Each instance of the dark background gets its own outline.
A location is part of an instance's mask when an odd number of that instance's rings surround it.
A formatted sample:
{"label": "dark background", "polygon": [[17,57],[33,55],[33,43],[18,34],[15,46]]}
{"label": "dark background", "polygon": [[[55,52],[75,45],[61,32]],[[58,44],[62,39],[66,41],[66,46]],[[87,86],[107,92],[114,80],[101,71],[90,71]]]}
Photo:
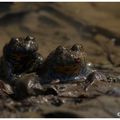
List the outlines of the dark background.
{"label": "dark background", "polygon": [[[106,55],[106,50],[107,50],[112,54],[112,58],[115,64],[119,64],[119,57],[120,59],[119,51],[119,47],[113,45],[113,44],[110,39],[107,38],[99,34],[98,35],[94,37],[90,35],[84,36],[85,33],[86,35],[86,30],[91,28],[84,29],[83,24],[84,26],[91,25],[97,25],[101,27],[103,27],[108,30],[110,30],[118,34],[120,34],[120,3],[65,3],[24,3],[18,3],[20,2],[14,3],[2,3],[1,1],[0,6],[0,53],[2,53],[2,49],[6,42],[8,42],[11,38],[12,37],[16,37],[29,35],[34,36],[38,40],[39,46],[39,51],[45,58],[48,54],[48,53],[61,44],[62,45],[69,46],[75,43],[83,43],[85,49],[88,54],[88,61],[90,61],[96,63],[104,64],[108,64],[111,63],[107,60]],[[112,46],[112,51],[111,49]],[[97,55],[97,60],[96,58]]]}

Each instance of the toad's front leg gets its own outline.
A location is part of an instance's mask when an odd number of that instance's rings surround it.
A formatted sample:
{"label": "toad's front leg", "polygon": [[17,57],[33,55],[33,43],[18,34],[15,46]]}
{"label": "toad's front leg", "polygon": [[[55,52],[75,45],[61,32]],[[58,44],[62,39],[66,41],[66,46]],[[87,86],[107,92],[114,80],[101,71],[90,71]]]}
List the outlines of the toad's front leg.
{"label": "toad's front leg", "polygon": [[95,70],[89,74],[86,79],[85,82],[84,90],[87,91],[88,90],[90,86],[94,84],[94,82],[104,80],[106,81],[107,80],[106,76],[102,73]]}

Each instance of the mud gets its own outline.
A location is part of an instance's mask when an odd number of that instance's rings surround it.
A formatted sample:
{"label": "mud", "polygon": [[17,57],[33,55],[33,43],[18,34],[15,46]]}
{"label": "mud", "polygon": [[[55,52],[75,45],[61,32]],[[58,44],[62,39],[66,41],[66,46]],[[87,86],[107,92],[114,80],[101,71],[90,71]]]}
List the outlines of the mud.
{"label": "mud", "polygon": [[36,37],[37,41],[39,45],[39,52],[45,57],[54,49],[59,45],[70,46],[76,43],[82,43],[87,53],[87,58],[88,62],[92,63],[94,67],[107,75],[118,77],[119,80],[97,81],[91,86],[90,86],[88,91],[84,91],[84,83],[80,82],[77,83],[59,84],[48,85],[42,86],[46,89],[38,95],[33,95],[23,99],[16,99],[10,95],[5,95],[0,94],[0,117],[31,117],[29,118],[38,117],[43,117],[48,118],[53,117],[60,118],[97,117],[103,118],[104,117],[108,118],[119,117],[117,114],[120,110],[120,46],[120,23],[119,25],[120,17],[120,13],[118,12],[120,8],[120,3],[0,3],[0,55],[2,55],[2,51],[3,47],[10,39],[12,37],[26,36],[29,35]]}

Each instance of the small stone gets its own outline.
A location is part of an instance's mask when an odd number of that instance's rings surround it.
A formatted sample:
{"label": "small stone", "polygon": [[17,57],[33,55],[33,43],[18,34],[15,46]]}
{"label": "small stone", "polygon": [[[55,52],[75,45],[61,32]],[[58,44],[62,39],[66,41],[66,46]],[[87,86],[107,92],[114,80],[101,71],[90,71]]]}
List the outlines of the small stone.
{"label": "small stone", "polygon": [[112,96],[120,97],[120,88],[114,88],[112,89],[107,91],[106,94]]}
{"label": "small stone", "polygon": [[62,100],[58,98],[54,98],[53,100],[52,98],[52,104],[56,106],[59,106],[63,104],[63,101]]}
{"label": "small stone", "polygon": [[13,92],[12,87],[8,84],[1,80],[0,81],[0,95],[4,96],[13,94]]}
{"label": "small stone", "polygon": [[56,88],[52,86],[48,86],[46,87],[45,88],[44,95],[56,95],[54,96],[58,95],[58,92]]}
{"label": "small stone", "polygon": [[16,96],[21,98],[22,96],[23,98],[26,97],[30,95],[36,95],[41,94],[42,88],[42,87],[39,82],[39,78],[36,74],[32,73],[29,74],[25,74],[21,76],[22,77],[17,80],[16,81],[14,88],[15,93],[15,97]]}

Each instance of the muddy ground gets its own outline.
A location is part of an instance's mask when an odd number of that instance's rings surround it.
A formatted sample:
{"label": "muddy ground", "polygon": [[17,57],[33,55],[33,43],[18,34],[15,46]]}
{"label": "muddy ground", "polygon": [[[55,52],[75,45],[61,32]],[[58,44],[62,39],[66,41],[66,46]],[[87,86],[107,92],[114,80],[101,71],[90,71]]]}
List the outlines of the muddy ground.
{"label": "muddy ground", "polygon": [[[119,76],[120,72],[120,11],[120,3],[0,3],[0,55],[2,55],[2,50],[4,45],[9,41],[11,37],[16,37],[30,35],[35,37],[38,42],[39,46],[39,52],[45,57],[55,48],[59,45],[70,46],[76,43],[82,43],[87,53],[87,60],[92,63],[98,68],[112,75],[114,74]],[[61,117],[63,118],[70,117],[119,117],[116,113],[120,114],[120,93],[117,95],[109,93],[108,91],[114,88],[120,89],[120,82],[115,83],[111,82],[97,82],[92,86],[91,86],[87,92],[83,91],[82,86],[83,85],[77,84],[56,85],[54,86],[57,91],[53,91],[52,94],[48,92],[46,95],[42,95],[29,97],[19,101],[13,100],[10,97],[0,98],[0,117]]]}

